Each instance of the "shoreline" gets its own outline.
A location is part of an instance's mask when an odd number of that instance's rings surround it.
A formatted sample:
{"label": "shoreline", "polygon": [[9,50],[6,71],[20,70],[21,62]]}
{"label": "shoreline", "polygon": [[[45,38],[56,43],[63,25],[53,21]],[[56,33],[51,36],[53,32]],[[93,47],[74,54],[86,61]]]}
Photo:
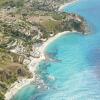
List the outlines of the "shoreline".
{"label": "shoreline", "polygon": [[[65,34],[68,34],[72,31],[65,31],[57,34],[53,37],[51,37],[39,47],[40,57],[41,58],[33,58],[31,62],[32,63],[34,63],[35,60],[34,68],[33,66],[31,66],[29,67],[29,71],[32,72],[33,78],[28,79],[24,78],[18,81],[17,81],[11,85],[7,92],[6,92],[5,96],[5,100],[10,100],[20,89],[29,84],[32,82],[35,82],[35,73],[34,73],[36,69],[36,68],[39,64],[41,60],[45,59],[44,53],[47,46],[61,36]],[[73,31],[71,32],[75,32],[77,31]]]}
{"label": "shoreline", "polygon": [[[33,58],[28,66],[30,72],[32,73],[33,77],[29,79],[23,78],[22,79],[17,81],[11,85],[9,89],[7,91],[5,95],[5,100],[11,100],[11,99],[20,89],[29,84],[30,84],[30,83],[35,81],[35,73],[34,73],[36,70],[36,68],[39,64],[41,60],[45,59],[44,53],[47,46],[55,40],[61,36],[65,34],[68,34],[72,32],[77,32],[75,31],[66,31],[58,33],[55,35],[56,36],[51,37],[46,41],[38,48],[40,53],[40,57],[38,58]],[[69,2],[71,3],[65,3],[65,4],[60,6],[58,10],[58,11],[62,11],[65,7],[77,2],[79,0],[75,0],[73,1]]]}
{"label": "shoreline", "polygon": [[62,11],[61,12],[63,11],[65,7],[70,6],[70,5],[78,2],[80,0],[72,0],[71,2],[63,4],[59,7],[58,11]]}

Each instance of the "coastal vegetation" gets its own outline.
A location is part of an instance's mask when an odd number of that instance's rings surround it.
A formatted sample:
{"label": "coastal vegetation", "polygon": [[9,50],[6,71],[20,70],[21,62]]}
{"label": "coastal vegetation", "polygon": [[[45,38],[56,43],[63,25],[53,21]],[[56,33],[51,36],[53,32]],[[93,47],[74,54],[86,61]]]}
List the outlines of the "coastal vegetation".
{"label": "coastal vegetation", "polygon": [[69,13],[58,12],[58,10],[59,6],[65,2],[69,2],[66,0],[41,0],[0,0],[0,100],[4,100],[4,95],[10,85],[20,78],[25,77],[29,78],[32,77],[32,76],[28,69],[26,64],[22,63],[24,62],[24,59],[29,59],[30,56],[33,56],[29,53],[34,51],[32,51],[32,47],[34,44],[43,43],[45,39],[46,40],[51,36],[53,36],[60,32],[67,31],[72,31],[74,30],[79,32],[84,33],[87,31],[86,24],[86,22],[82,17],[75,14]]}

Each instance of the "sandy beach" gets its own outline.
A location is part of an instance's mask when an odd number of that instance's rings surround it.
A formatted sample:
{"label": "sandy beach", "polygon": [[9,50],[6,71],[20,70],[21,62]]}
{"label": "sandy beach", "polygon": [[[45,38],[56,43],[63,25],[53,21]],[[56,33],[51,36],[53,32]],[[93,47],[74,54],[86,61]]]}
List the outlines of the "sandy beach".
{"label": "sandy beach", "polygon": [[39,50],[40,54],[40,58],[33,58],[30,64],[29,65],[29,71],[32,72],[33,76],[33,78],[29,79],[27,79],[25,78],[15,82],[15,83],[10,86],[12,87],[10,87],[5,95],[5,100],[9,100],[23,87],[29,84],[33,81],[35,81],[35,73],[34,73],[36,69],[36,68],[41,60],[45,59],[44,52],[47,46],[54,41],[54,40],[63,35],[66,34],[70,33],[70,31],[64,31],[66,32],[62,32],[57,34],[53,37],[50,37],[47,41],[43,43],[44,44],[40,46],[38,50]]}
{"label": "sandy beach", "polygon": [[57,10],[59,11],[63,11],[65,7],[70,5],[74,3],[76,3],[80,0],[74,0],[68,3],[66,3],[60,6],[61,7]]}
{"label": "sandy beach", "polygon": [[[29,79],[24,78],[20,80],[19,80],[12,84],[8,90],[5,95],[5,100],[11,100],[12,97],[23,87],[29,84],[33,81],[35,81],[35,73],[34,73],[36,69],[39,64],[40,61],[44,59],[45,59],[44,52],[47,46],[54,41],[54,40],[63,35],[66,34],[70,33],[70,31],[66,31],[59,33],[52,37],[51,37],[38,48],[38,50],[40,53],[40,57],[38,58],[32,58],[32,59],[29,65],[28,66],[30,72],[32,72],[33,76],[33,78]],[[61,6],[59,9],[59,11],[62,11],[64,8],[65,7],[76,2],[77,1],[79,0],[74,0],[76,1],[73,1],[69,3],[62,5]],[[74,30],[73,32],[75,32]]]}

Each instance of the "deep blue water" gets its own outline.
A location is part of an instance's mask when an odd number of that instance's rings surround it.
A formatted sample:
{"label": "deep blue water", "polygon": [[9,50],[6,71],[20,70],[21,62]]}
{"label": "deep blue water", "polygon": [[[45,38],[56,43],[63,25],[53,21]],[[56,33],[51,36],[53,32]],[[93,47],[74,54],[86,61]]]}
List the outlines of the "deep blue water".
{"label": "deep blue water", "polygon": [[[48,46],[45,52],[53,54],[55,59],[59,59],[58,60],[57,62],[51,62],[41,61],[40,65],[37,72],[41,75],[41,77],[45,82],[48,85],[49,89],[42,90],[36,89],[38,88],[33,85],[29,85],[20,90],[13,99],[14,100],[100,100],[100,0],[80,0],[80,1],[64,9],[64,11],[73,12],[78,14],[84,17],[87,21],[91,29],[91,33],[89,35],[85,36],[78,33],[73,33],[64,35],[57,39]],[[52,77],[56,79],[54,80],[50,79],[50,77]]]}

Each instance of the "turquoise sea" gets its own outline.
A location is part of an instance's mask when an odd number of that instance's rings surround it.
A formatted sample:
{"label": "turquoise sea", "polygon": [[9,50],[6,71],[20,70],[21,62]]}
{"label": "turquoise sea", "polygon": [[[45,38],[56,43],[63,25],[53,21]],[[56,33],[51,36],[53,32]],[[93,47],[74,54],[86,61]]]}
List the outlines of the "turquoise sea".
{"label": "turquoise sea", "polygon": [[78,0],[80,1],[76,3],[69,6],[64,9],[65,12],[73,12],[78,14],[84,17],[87,21],[89,25],[91,30],[90,34],[85,36],[80,34],[81,33],[73,33],[64,35],[57,39],[49,45],[45,51],[47,53],[53,54],[54,58],[57,59],[57,62],[53,62],[41,61],[41,62],[38,68],[37,72],[47,85],[48,85],[49,89],[37,89],[37,87],[33,84],[31,84],[21,89],[12,99],[13,100],[100,100],[100,0]]}

